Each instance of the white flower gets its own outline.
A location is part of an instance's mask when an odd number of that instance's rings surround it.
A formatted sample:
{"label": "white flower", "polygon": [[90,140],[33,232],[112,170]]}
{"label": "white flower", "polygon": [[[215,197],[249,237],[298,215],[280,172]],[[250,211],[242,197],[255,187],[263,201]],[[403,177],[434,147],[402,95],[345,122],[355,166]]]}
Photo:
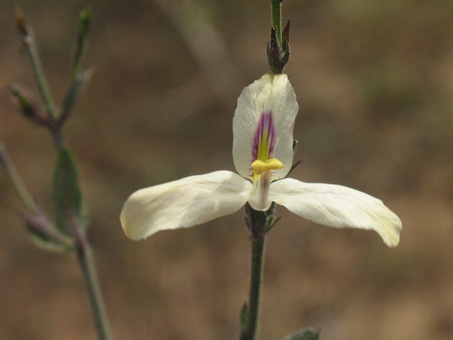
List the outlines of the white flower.
{"label": "white flower", "polygon": [[243,90],[239,98],[233,121],[233,160],[239,175],[229,171],[218,171],[207,174],[189,177],[139,190],[132,194],[125,203],[120,217],[123,229],[127,236],[135,240],[144,239],[161,230],[176,229],[194,226],[237,211],[247,202],[256,210],[264,211],[268,209],[272,202],[285,206],[288,210],[304,218],[323,225],[340,228],[346,227],[375,230],[389,247],[397,246],[402,227],[400,219],[378,199],[359,191],[339,185],[305,183],[294,179],[285,178],[291,168],[293,160],[293,128],[298,109],[295,93],[285,74],[267,74]]}

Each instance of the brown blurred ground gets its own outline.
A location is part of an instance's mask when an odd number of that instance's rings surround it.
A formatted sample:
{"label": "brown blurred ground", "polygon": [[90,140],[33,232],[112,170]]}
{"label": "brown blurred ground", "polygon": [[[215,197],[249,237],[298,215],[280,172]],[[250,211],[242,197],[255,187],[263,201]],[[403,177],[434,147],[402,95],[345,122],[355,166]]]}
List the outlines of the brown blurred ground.
{"label": "brown blurred ground", "polygon": [[[287,69],[301,107],[294,133],[299,142],[296,158],[305,161],[292,175],[307,182],[327,182],[348,185],[379,197],[401,217],[404,229],[399,247],[388,250],[375,233],[352,230],[336,230],[306,222],[280,208],[281,221],[268,238],[260,336],[262,340],[278,340],[291,331],[306,326],[322,327],[322,340],[350,340],[453,339],[453,102],[453,4],[452,0],[287,1],[284,7],[285,18],[291,19],[292,58]],[[241,212],[192,229],[160,233],[145,242],[128,241],[120,229],[118,214],[126,197],[136,189],[186,176],[224,169],[234,170],[231,155],[231,122],[237,97],[242,88],[268,71],[264,51],[269,29],[269,7],[266,1],[200,1],[207,24],[196,18],[197,23],[213,25],[215,41],[207,28],[196,32],[202,44],[195,48],[186,24],[195,18],[195,10],[182,0],[166,2],[177,5],[175,13],[163,8],[162,1],[96,1],[87,62],[96,72],[68,125],[68,139],[80,164],[83,184],[90,207],[92,223],[89,236],[92,241],[115,339],[236,339],[238,332],[238,310],[246,298],[250,250]],[[35,248],[29,241],[17,212],[21,207],[4,174],[0,172],[0,339],[66,340],[95,338],[87,300],[73,255],[52,255]],[[17,114],[6,87],[14,81],[32,85],[30,71],[13,25],[14,1],[0,2],[0,132],[28,186],[47,211],[54,150],[45,131],[32,127]],[[21,7],[33,25],[52,88],[60,100],[67,76],[80,1],[21,1]]]}

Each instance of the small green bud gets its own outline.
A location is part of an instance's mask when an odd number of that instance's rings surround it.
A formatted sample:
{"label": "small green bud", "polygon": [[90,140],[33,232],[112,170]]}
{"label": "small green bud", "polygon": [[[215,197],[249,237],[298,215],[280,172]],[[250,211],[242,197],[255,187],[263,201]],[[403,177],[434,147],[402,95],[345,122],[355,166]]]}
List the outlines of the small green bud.
{"label": "small green bud", "polygon": [[92,16],[92,12],[90,9],[86,8],[87,9],[83,9],[80,15],[79,22],[79,37],[83,37],[87,35],[90,25]]}
{"label": "small green bud", "polygon": [[14,84],[10,86],[10,90],[16,99],[19,107],[24,117],[25,117],[34,123],[38,125],[42,125],[49,126],[49,119],[42,109],[42,106],[35,96],[32,91],[19,84]]}

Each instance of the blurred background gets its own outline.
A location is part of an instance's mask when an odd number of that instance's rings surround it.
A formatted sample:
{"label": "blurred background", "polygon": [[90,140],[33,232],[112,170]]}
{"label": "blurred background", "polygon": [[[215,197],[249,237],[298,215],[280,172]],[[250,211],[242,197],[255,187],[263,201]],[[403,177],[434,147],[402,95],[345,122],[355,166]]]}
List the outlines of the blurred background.
{"label": "blurred background", "polygon": [[[291,20],[291,59],[286,69],[301,106],[294,133],[299,142],[295,160],[304,160],[291,176],[307,182],[335,183],[349,186],[381,198],[403,221],[401,244],[390,250],[374,232],[332,229],[307,222],[279,207],[281,220],[268,237],[259,340],[279,340],[292,331],[307,326],[320,327],[323,340],[376,339],[453,339],[453,53],[452,0],[390,0],[286,0],[283,8],[284,18]],[[208,0],[93,0],[94,15],[86,64],[96,71],[66,127],[68,141],[80,165],[82,184],[90,209],[92,222],[89,233],[115,339],[205,339],[228,340],[237,338],[239,310],[247,296],[249,272],[249,240],[243,221],[243,211],[188,230],[162,232],[143,242],[127,240],[121,229],[118,216],[126,197],[138,188],[220,169],[233,170],[231,125],[237,98],[243,88],[268,71],[265,50],[270,28],[270,1]],[[0,171],[0,339],[67,340],[96,340],[86,295],[74,254],[51,254],[32,246],[19,213],[22,207],[4,173]],[[19,115],[7,87],[15,82],[34,87],[31,71],[14,25],[14,1],[5,0],[0,3],[0,133],[30,191],[48,213],[54,150],[46,130],[31,125]],[[70,67],[79,12],[85,3],[79,1],[21,0],[20,5],[37,38],[42,60],[58,103],[63,95]]]}

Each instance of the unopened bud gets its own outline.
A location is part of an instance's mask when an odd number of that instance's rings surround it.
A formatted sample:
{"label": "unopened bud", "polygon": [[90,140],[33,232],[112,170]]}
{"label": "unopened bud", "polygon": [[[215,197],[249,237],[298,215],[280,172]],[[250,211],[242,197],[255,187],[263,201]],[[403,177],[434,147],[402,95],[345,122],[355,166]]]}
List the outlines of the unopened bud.
{"label": "unopened bud", "polygon": [[92,12],[89,8],[85,8],[87,9],[82,10],[79,20],[79,39],[83,39],[87,34],[90,26],[92,16]]}
{"label": "unopened bud", "polygon": [[283,72],[283,70],[289,59],[290,52],[289,43],[289,34],[290,22],[288,21],[287,25],[286,25],[282,34],[282,41],[280,44],[277,34],[276,30],[273,26],[271,29],[271,33],[269,42],[267,46],[268,63],[273,73],[279,74]]}
{"label": "unopened bud", "polygon": [[42,106],[31,91],[26,88],[18,84],[14,84],[9,87],[12,93],[16,99],[19,107],[23,115],[34,123],[40,125],[49,125],[49,119],[42,110]]}
{"label": "unopened bud", "polygon": [[16,26],[19,32],[22,36],[27,36],[28,34],[28,27],[27,27],[23,13],[20,7],[16,7],[16,14],[15,18],[16,22]]}

